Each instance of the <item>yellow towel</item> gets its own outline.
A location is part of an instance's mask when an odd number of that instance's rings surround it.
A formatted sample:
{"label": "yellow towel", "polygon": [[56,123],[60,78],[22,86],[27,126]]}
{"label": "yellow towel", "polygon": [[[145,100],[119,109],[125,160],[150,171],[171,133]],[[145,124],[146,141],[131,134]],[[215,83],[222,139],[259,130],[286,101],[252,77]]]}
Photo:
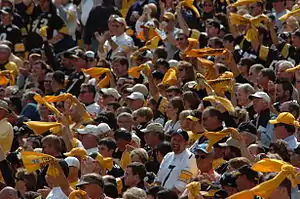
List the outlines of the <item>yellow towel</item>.
{"label": "yellow towel", "polygon": [[95,159],[105,168],[103,169],[106,169],[110,171],[113,167],[113,159],[111,158],[105,158],[99,153],[98,153]]}
{"label": "yellow towel", "polygon": [[228,99],[218,96],[211,95],[206,97],[205,98],[204,96],[203,101],[210,101],[212,103],[219,103],[223,105],[226,110],[230,112],[234,112],[235,110],[231,102],[231,101],[228,100]]}
{"label": "yellow towel", "polygon": [[75,190],[73,191],[72,191],[68,197],[70,199],[80,199],[86,195],[87,193],[85,191],[81,190]]}
{"label": "yellow towel", "polygon": [[167,85],[172,85],[176,84],[177,80],[177,71],[176,67],[171,67],[165,74],[162,81],[162,84]]}
{"label": "yellow towel", "polygon": [[30,121],[28,122],[24,122],[30,129],[34,131],[35,134],[40,135],[47,131],[49,131],[56,134],[60,132],[62,129],[62,124],[58,122],[44,122],[34,121]]}
{"label": "yellow towel", "polygon": [[232,4],[231,5],[235,7],[243,6],[246,5],[259,2],[263,2],[263,0],[238,0],[238,1]]}
{"label": "yellow towel", "polygon": [[187,185],[186,184],[186,188],[188,191],[188,199],[196,199],[201,196],[200,195],[201,186],[200,182],[192,182],[190,183]]}
{"label": "yellow towel", "polygon": [[21,151],[21,156],[23,163],[24,167],[26,168],[28,172],[33,172],[37,170],[41,169],[47,165],[49,165],[47,172],[47,175],[56,177],[57,175],[58,177],[59,173],[58,169],[54,167],[52,163],[57,160],[55,158],[55,157],[45,154],[36,152],[23,151],[22,153]]}
{"label": "yellow towel", "polygon": [[286,14],[279,18],[279,20],[285,21],[286,20],[290,17],[292,16],[299,15],[300,13],[300,8],[296,8],[298,9],[293,10],[290,12]]}

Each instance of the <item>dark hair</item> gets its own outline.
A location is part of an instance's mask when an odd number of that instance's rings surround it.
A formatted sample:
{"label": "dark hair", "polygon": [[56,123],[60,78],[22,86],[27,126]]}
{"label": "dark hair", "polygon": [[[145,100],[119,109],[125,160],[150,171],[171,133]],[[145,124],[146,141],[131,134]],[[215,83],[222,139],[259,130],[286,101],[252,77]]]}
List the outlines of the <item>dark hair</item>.
{"label": "dark hair", "polygon": [[157,69],[158,65],[162,65],[165,67],[163,68],[169,69],[170,67],[169,62],[167,60],[160,58],[156,61],[155,66],[154,68]]}
{"label": "dark hair", "polygon": [[210,25],[220,30],[221,26],[220,27],[220,22],[217,20],[211,19],[206,21],[208,22],[208,25]]}
{"label": "dark hair", "polygon": [[117,102],[111,102],[107,104],[109,105],[107,106],[112,106],[115,112],[121,105]]}
{"label": "dark hair", "polygon": [[224,119],[222,114],[219,110],[214,107],[208,107],[202,112],[207,111],[209,112],[209,116],[211,117],[215,117],[216,116],[219,121],[223,121]]}
{"label": "dark hair", "polygon": [[223,42],[223,40],[221,38],[217,37],[213,37],[208,40],[214,41],[216,47],[217,45],[218,47],[219,48],[223,48],[224,47]]}
{"label": "dark hair", "polygon": [[229,33],[230,34],[225,34],[223,38],[223,41],[225,41],[225,40],[231,43],[235,41],[233,35]]}
{"label": "dark hair", "polygon": [[117,129],[114,135],[114,137],[116,141],[120,139],[127,140],[125,141],[130,141],[132,140],[132,136],[130,132],[124,128],[120,128],[118,129]]}
{"label": "dark hair", "polygon": [[164,189],[166,190],[162,190],[157,193],[157,199],[178,199],[178,195],[172,190],[170,189]]}
{"label": "dark hair", "polygon": [[40,64],[41,65],[41,69],[47,71],[44,73],[53,72],[53,70],[45,61],[41,60],[38,60],[33,63],[35,65],[36,64]]}
{"label": "dark hair", "polygon": [[157,152],[160,152],[161,155],[164,156],[168,153],[172,151],[171,145],[170,142],[164,141],[165,142],[160,142],[162,143],[158,144],[157,148]]}
{"label": "dark hair", "polygon": [[105,112],[101,112],[95,120],[95,122],[100,123],[107,123],[111,129],[116,129],[117,127],[117,123],[116,118],[113,112],[107,111],[103,111]]}
{"label": "dark hair", "polygon": [[195,92],[191,91],[186,91],[185,93],[184,91],[183,97],[183,101],[187,101],[190,105],[190,108],[193,109],[197,109],[200,103],[201,102],[199,97]]}
{"label": "dark hair", "polygon": [[248,70],[249,70],[252,65],[256,64],[256,62],[253,58],[249,58],[248,57],[244,58],[241,58],[240,62],[239,60],[239,65],[246,66],[247,66]]}
{"label": "dark hair", "polygon": [[105,195],[111,198],[118,198],[118,191],[116,186],[112,183],[104,183],[104,191]]}
{"label": "dark hair", "polygon": [[126,65],[128,69],[129,65],[129,62],[127,58],[128,57],[120,56],[115,56],[112,61],[112,62],[116,62],[122,65]]}
{"label": "dark hair", "polygon": [[115,150],[117,147],[116,143],[114,139],[110,138],[106,137],[108,138],[104,138],[99,141],[98,145],[102,145],[106,146],[109,150]]}
{"label": "dark hair", "polygon": [[166,92],[175,92],[177,94],[181,95],[182,94],[182,90],[176,86],[169,86],[171,87],[167,88]]}
{"label": "dark hair", "polygon": [[202,112],[200,110],[196,109],[192,110],[192,111],[190,115],[191,115],[195,117],[201,119],[199,121],[201,124]]}
{"label": "dark hair", "polygon": [[282,87],[284,91],[284,92],[289,91],[289,99],[293,98],[292,97],[293,91],[293,86],[289,81],[285,80],[278,80],[277,83],[278,84],[282,85]]}
{"label": "dark hair", "polygon": [[274,82],[276,80],[276,76],[274,70],[270,68],[265,68],[260,71],[261,72],[263,77],[268,77],[268,79]]}
{"label": "dark hair", "polygon": [[255,64],[253,65],[249,68],[253,68],[256,73],[259,73],[263,68],[264,70],[264,66],[261,64]]}
{"label": "dark hair", "polygon": [[81,85],[81,88],[87,88],[89,92],[93,93],[93,96],[97,95],[96,94],[96,89],[94,85],[90,84],[87,84],[85,83]]}
{"label": "dark hair", "polygon": [[153,54],[155,54],[159,57],[157,58],[161,58],[166,59],[168,57],[168,53],[166,49],[167,48],[161,47],[159,47],[155,49]]}
{"label": "dark hair", "polygon": [[285,130],[286,129],[288,133],[293,134],[294,134],[296,130],[295,126],[291,125],[283,124],[280,125],[284,126]]}
{"label": "dark hair", "polygon": [[281,139],[280,139],[276,140],[277,141],[271,143],[269,147],[270,149],[273,148],[275,153],[279,155],[284,161],[289,162],[290,162],[290,157],[288,151],[288,146],[287,142]]}
{"label": "dark hair", "polygon": [[38,93],[31,91],[25,91],[24,96],[23,94],[23,99],[30,100],[31,102],[36,104],[37,103],[34,98],[34,96]]}
{"label": "dark hair", "polygon": [[168,102],[174,107],[172,108],[178,109],[177,114],[179,117],[180,112],[184,110],[184,105],[182,99],[179,97],[174,97]]}
{"label": "dark hair", "polygon": [[143,181],[143,180],[145,177],[147,172],[144,164],[143,164],[139,162],[132,162],[134,163],[129,163],[131,164],[127,165],[127,168],[131,168],[133,175],[138,175],[141,181]]}
{"label": "dark hair", "polygon": [[20,98],[21,97],[13,96],[9,99],[11,105],[15,107],[15,113],[19,115],[21,113],[22,109],[22,102]]}
{"label": "dark hair", "polygon": [[293,114],[295,114],[295,118],[298,118],[299,116],[300,107],[298,103],[296,102],[298,101],[288,101],[283,103],[288,103],[288,111]]}
{"label": "dark hair", "polygon": [[155,199],[157,198],[157,193],[160,191],[164,190],[164,188],[160,186],[155,186],[151,187],[149,190],[148,188],[147,195],[153,196],[152,197]]}
{"label": "dark hair", "polygon": [[50,142],[51,146],[58,152],[61,152],[62,147],[60,138],[58,136],[54,135],[48,135],[42,139],[42,143],[46,142]]}
{"label": "dark hair", "polygon": [[29,191],[35,191],[37,187],[37,174],[36,172],[32,172],[30,173],[26,170],[22,168],[18,169],[18,170],[16,174],[16,179],[19,180],[23,181],[25,182],[26,190]]}
{"label": "dark hair", "polygon": [[65,81],[65,76],[64,72],[63,72],[59,70],[57,71],[55,71],[52,76],[52,79],[56,81],[58,83],[62,85],[64,85]]}

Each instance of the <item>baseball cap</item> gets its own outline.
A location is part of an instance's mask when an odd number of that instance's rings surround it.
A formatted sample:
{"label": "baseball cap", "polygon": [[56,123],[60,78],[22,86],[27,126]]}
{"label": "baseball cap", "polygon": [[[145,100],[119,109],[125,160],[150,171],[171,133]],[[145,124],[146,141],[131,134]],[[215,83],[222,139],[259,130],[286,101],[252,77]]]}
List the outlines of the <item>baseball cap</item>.
{"label": "baseball cap", "polygon": [[251,169],[252,168],[248,165],[245,165],[241,167],[237,170],[239,171],[233,172],[233,175],[237,177],[237,176],[242,175],[246,175],[249,180],[252,180],[257,182],[258,180],[259,182],[259,173]]}
{"label": "baseball cap", "polygon": [[165,19],[173,21],[175,20],[175,15],[174,14],[170,12],[166,12],[163,16],[163,19]]}
{"label": "baseball cap", "polygon": [[148,90],[146,86],[142,84],[135,84],[134,86],[130,88],[126,88],[127,91],[131,93],[134,92],[139,92],[143,94],[145,96],[149,95],[148,94]]}
{"label": "baseball cap", "polygon": [[128,96],[127,97],[128,99],[135,100],[143,100],[144,102],[145,98],[144,95],[142,93],[138,92],[134,92],[132,93]]}
{"label": "baseball cap", "polygon": [[97,136],[99,129],[98,130],[97,126],[93,125],[88,125],[83,128],[75,130],[80,134],[84,135],[88,134]]}
{"label": "baseball cap", "polygon": [[207,149],[208,147],[208,143],[206,142],[199,144],[194,148],[194,152],[199,151],[201,151],[207,154],[209,154],[213,152],[214,151],[213,147],[212,149],[209,153]]}
{"label": "baseball cap", "polygon": [[110,126],[106,123],[101,123],[97,126],[99,135],[101,135],[101,137],[107,137],[108,135],[108,134],[111,130]]}
{"label": "baseball cap", "polygon": [[231,147],[229,146],[234,147],[240,149],[241,146],[239,142],[237,142],[239,141],[231,137],[230,138],[229,137],[225,143],[219,143],[218,145],[222,147]]}
{"label": "baseball cap", "polygon": [[0,10],[1,14],[3,14],[7,15],[8,14],[12,14],[13,12],[13,10],[9,7],[4,7]]}
{"label": "baseball cap", "polygon": [[295,126],[300,126],[298,121],[296,121],[294,116],[291,113],[287,112],[283,112],[279,114],[276,119],[272,120],[269,120],[270,123],[276,125],[274,124],[279,124],[279,123]]}
{"label": "baseball cap", "polygon": [[71,167],[75,167],[79,169],[80,168],[80,164],[79,160],[75,157],[68,157],[64,159],[68,166]]}
{"label": "baseball cap", "polygon": [[9,109],[8,103],[5,101],[0,99],[0,109],[2,109],[8,111]]}
{"label": "baseball cap", "polygon": [[64,153],[64,155],[69,157],[73,156],[74,158],[74,156],[79,157],[84,157],[88,155],[87,151],[82,147],[75,147],[77,148],[73,148],[68,152]]}
{"label": "baseball cap", "polygon": [[76,187],[80,187],[84,185],[93,184],[95,184],[101,187],[105,186],[104,185],[104,182],[102,178],[99,174],[94,173],[91,173],[87,174],[81,177],[80,181],[79,182],[76,186]]}
{"label": "baseball cap", "polygon": [[[176,33],[175,38],[176,39],[181,35],[185,35],[187,38],[187,36],[182,29],[178,29],[180,30]],[[170,65],[170,67],[171,67],[171,66]]]}
{"label": "baseball cap", "polygon": [[271,100],[268,94],[264,92],[260,91],[257,92],[249,96],[250,99],[259,98],[257,99],[262,99],[266,102],[270,103],[271,101]]}
{"label": "baseball cap", "polygon": [[165,75],[161,72],[157,70],[154,70],[152,73],[153,78],[156,78],[162,80],[164,76]]}
{"label": "baseball cap", "polygon": [[189,119],[195,122],[199,121],[200,119],[201,121],[202,113],[202,112],[198,110],[193,110],[190,115],[185,118],[188,119]]}
{"label": "baseball cap", "polygon": [[147,133],[151,132],[164,133],[163,126],[159,123],[152,123],[148,124],[146,128],[141,130],[141,132]]}
{"label": "baseball cap", "polygon": [[111,96],[114,97],[117,101],[121,96],[116,89],[112,88],[102,88],[101,91],[102,93],[108,96]]}
{"label": "baseball cap", "polygon": [[175,132],[173,132],[171,136],[178,135],[182,136],[185,140],[186,141],[190,140],[189,139],[188,133],[185,131],[181,129],[179,129]]}
{"label": "baseball cap", "polygon": [[239,128],[237,128],[240,133],[242,132],[246,132],[254,135],[257,135],[257,130],[255,126],[250,122],[243,122],[237,127]]}
{"label": "baseball cap", "polygon": [[91,58],[94,59],[95,57],[95,53],[92,51],[87,51],[86,50],[85,55],[87,58]]}
{"label": "baseball cap", "polygon": [[220,180],[220,184],[223,186],[236,187],[237,187],[236,182],[236,176],[235,176],[230,172],[226,172],[221,176]]}
{"label": "baseball cap", "polygon": [[0,44],[0,52],[2,52],[10,54],[11,53],[11,49],[9,48],[10,47],[4,44]]}

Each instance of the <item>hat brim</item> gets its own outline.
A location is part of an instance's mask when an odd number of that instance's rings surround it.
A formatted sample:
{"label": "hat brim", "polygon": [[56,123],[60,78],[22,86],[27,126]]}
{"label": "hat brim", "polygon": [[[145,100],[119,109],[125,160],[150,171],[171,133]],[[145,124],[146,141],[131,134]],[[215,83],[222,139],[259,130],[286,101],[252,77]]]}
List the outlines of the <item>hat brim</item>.
{"label": "hat brim", "polygon": [[79,134],[80,134],[84,135],[89,134],[86,130],[85,132],[85,129],[76,129],[75,131]]}
{"label": "hat brim", "polygon": [[144,133],[148,133],[149,131],[145,128],[146,129],[141,129],[140,131]]}
{"label": "hat brim", "polygon": [[76,187],[80,187],[86,185],[91,184],[91,183],[84,181],[80,181],[77,185],[76,183]]}
{"label": "hat brim", "polygon": [[195,122],[199,121],[200,119],[191,115],[190,115],[185,118],[188,119],[189,119]]}
{"label": "hat brim", "polygon": [[70,157],[74,156],[69,152],[67,152],[62,155],[64,155]]}
{"label": "hat brim", "polygon": [[135,96],[130,95],[126,97],[127,99],[134,100],[143,100],[141,99],[133,97]]}
{"label": "hat brim", "polygon": [[270,123],[274,125],[280,123],[280,122],[275,119],[276,120],[269,120],[269,124]]}
{"label": "hat brim", "polygon": [[231,138],[230,138],[224,143],[219,143],[218,145],[222,147],[231,147],[229,146],[234,147],[240,149],[241,146],[238,144],[238,141],[236,141]]}
{"label": "hat brim", "polygon": [[263,98],[254,94],[253,94],[249,96],[249,99],[252,99],[250,100],[255,99],[263,99]]}
{"label": "hat brim", "polygon": [[131,93],[133,92],[133,88],[126,88],[126,92],[127,91]]}

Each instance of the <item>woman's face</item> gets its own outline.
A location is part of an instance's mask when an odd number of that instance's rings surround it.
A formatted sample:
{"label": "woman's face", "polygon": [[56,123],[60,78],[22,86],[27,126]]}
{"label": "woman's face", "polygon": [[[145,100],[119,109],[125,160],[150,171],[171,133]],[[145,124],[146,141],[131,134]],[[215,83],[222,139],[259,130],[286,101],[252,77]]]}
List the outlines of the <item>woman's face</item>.
{"label": "woman's face", "polygon": [[168,118],[169,119],[170,119],[174,117],[174,115],[177,115],[177,109],[173,107],[174,106],[170,103],[169,103],[166,109],[166,114]]}
{"label": "woman's face", "polygon": [[238,89],[237,96],[237,100],[239,105],[242,106],[246,106],[248,101],[248,96],[242,89]]}

